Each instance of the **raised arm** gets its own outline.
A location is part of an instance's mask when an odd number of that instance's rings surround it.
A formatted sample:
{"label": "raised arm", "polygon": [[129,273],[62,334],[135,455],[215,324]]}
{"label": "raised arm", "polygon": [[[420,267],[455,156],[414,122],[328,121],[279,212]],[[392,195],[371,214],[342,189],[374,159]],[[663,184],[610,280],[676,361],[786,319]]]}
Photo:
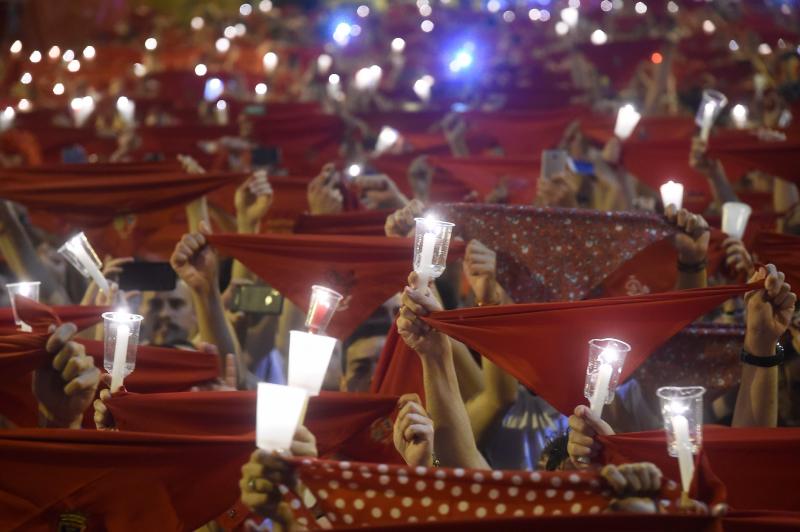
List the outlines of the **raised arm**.
{"label": "raised arm", "polygon": [[777,426],[778,410],[778,366],[782,361],[782,352],[778,352],[778,340],[787,329],[792,317],[797,297],[785,281],[785,275],[770,264],[766,269],[760,268],[750,280],[754,282],[764,282],[764,288],[752,291],[745,295],[746,307],[746,332],[744,342],[743,361],[741,381],[734,412],[732,425],[736,427],[756,426],[773,427]]}
{"label": "raised arm", "polygon": [[685,209],[676,210],[671,204],[666,210],[665,214],[669,222],[675,225],[678,230],[674,242],[678,255],[678,279],[676,288],[680,290],[694,288],[702,288],[706,286],[707,280],[707,252],[710,236],[708,224],[702,216],[694,214]]}
{"label": "raised arm", "polygon": [[706,153],[707,147],[707,142],[698,137],[692,138],[692,143],[689,162],[690,166],[707,177],[711,186],[716,202],[721,206],[722,203],[739,201],[737,196],[728,180],[724,167],[719,160],[709,158]]}
{"label": "raised arm", "polygon": [[402,299],[403,304],[397,322],[398,332],[407,345],[418,353],[422,361],[424,385],[428,412],[433,420],[435,429],[435,453],[443,465],[450,467],[479,468],[488,468],[488,464],[478,450],[471,430],[469,417],[461,399],[453,359],[452,349],[448,337],[434,330],[418,318],[441,308],[427,286],[424,291],[413,288],[417,283],[416,273],[412,273],[409,278],[409,286],[405,289]]}

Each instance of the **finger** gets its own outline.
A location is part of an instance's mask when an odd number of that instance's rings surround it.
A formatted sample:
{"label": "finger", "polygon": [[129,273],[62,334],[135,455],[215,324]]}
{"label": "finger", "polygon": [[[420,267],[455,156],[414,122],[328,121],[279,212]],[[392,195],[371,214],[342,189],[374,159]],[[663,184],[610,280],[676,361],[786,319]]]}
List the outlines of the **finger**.
{"label": "finger", "polygon": [[403,437],[406,442],[416,442],[428,440],[433,433],[433,427],[429,424],[413,424],[403,431]]}
{"label": "finger", "polygon": [[77,326],[72,323],[67,323],[58,327],[53,334],[49,337],[45,347],[47,352],[51,354],[58,354],[62,349],[77,332]]}
{"label": "finger", "polygon": [[577,445],[585,447],[590,447],[595,443],[593,438],[589,436],[575,432],[570,431],[569,441]]}
{"label": "finger", "polygon": [[85,348],[80,344],[70,341],[65,345],[52,361],[52,367],[57,371],[61,372],[72,357],[85,356]]}
{"label": "finger", "polygon": [[67,396],[71,396],[78,393],[94,389],[98,386],[100,378],[100,371],[95,367],[91,367],[66,384],[64,388],[64,394]]}
{"label": "finger", "polygon": [[619,467],[620,472],[624,475],[628,485],[629,491],[636,493],[640,493],[642,490],[642,482],[639,476],[638,465],[627,464],[629,465]]}
{"label": "finger", "polygon": [[85,356],[72,356],[67,362],[61,373],[61,376],[64,381],[69,381],[84,371],[94,366],[94,361],[91,357]]}
{"label": "finger", "polygon": [[398,408],[402,408],[407,402],[421,403],[421,399],[417,393],[407,393],[399,397],[398,404]]}
{"label": "finger", "polygon": [[601,476],[606,479],[612,489],[615,493],[620,494],[624,492],[627,487],[627,482],[626,478],[619,470],[616,466],[608,465],[601,470]]}
{"label": "finger", "polygon": [[582,446],[572,443],[568,442],[567,449],[569,457],[578,458],[587,457],[592,454],[592,450],[588,447]]}
{"label": "finger", "polygon": [[596,433],[583,419],[577,415],[573,415],[568,418],[568,424],[571,430],[571,433],[578,433],[593,437]]}
{"label": "finger", "polygon": [[600,435],[613,435],[614,433],[613,429],[589,408],[582,405],[582,417],[595,432]]}
{"label": "finger", "polygon": [[224,381],[226,385],[235,388],[237,385],[237,375],[236,358],[234,354],[228,353],[225,358]]}

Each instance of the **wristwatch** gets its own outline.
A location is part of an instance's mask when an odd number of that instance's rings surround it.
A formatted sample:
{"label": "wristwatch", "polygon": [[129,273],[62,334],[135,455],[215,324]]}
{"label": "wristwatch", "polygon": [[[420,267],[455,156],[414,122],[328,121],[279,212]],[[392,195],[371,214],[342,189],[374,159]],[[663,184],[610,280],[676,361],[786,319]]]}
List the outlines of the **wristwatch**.
{"label": "wristwatch", "polygon": [[744,348],[741,349],[740,359],[743,363],[760,367],[767,368],[780,365],[784,360],[784,350],[780,344],[776,344],[776,354],[768,357],[761,357],[755,356],[750,353]]}

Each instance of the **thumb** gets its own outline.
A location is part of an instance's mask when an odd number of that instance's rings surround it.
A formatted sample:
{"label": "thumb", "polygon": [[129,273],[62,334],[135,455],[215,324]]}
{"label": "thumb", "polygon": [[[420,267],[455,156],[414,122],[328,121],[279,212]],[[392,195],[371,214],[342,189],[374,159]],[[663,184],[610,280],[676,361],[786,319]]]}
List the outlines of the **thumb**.
{"label": "thumb", "polygon": [[236,358],[234,354],[228,353],[225,358],[224,376],[224,380],[225,384],[235,389],[237,385],[237,377]]}
{"label": "thumb", "polygon": [[598,416],[588,407],[582,405],[577,408],[576,414],[580,417],[599,435],[614,435],[615,433],[608,423]]}
{"label": "thumb", "polygon": [[198,228],[200,233],[204,235],[209,235],[213,233],[209,224],[206,220],[202,220],[199,224]]}

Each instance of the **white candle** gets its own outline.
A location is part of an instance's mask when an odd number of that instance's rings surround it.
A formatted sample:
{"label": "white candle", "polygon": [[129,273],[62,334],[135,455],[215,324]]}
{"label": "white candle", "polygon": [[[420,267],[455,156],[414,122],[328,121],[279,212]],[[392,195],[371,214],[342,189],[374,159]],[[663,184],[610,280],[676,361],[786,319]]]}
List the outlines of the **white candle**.
{"label": "white candle", "polygon": [[309,396],[314,396],[318,395],[330,362],[331,356],[337,340],[331,337],[294,330],[290,331],[289,362],[287,385],[304,389]]}
{"label": "white candle", "polygon": [[694,472],[694,463],[691,442],[690,442],[688,421],[686,417],[682,415],[673,415],[671,421],[675,438],[675,442],[678,458],[683,492],[688,493],[690,488]]}
{"label": "white candle", "polygon": [[601,417],[602,411],[607,399],[609,385],[613,372],[613,367],[607,363],[602,363],[599,369],[593,394],[590,403],[592,412],[598,417]]}
{"label": "white candle", "polygon": [[215,109],[215,113],[217,124],[222,125],[228,125],[228,117],[227,102],[224,100],[219,100],[216,104]]}
{"label": "white candle", "polygon": [[130,331],[130,326],[123,324],[118,324],[116,328],[116,339],[112,370],[111,391],[113,393],[119,390],[123,384]]}
{"label": "white candle", "polygon": [[135,105],[133,101],[128,98],[124,96],[120,96],[117,100],[116,107],[120,115],[124,122],[129,125],[133,125],[134,121],[135,111]]}
{"label": "white candle", "polygon": [[660,187],[660,191],[662,199],[662,202],[665,208],[670,205],[674,205],[678,210],[681,209],[684,192],[684,186],[680,183],[670,180]]}
{"label": "white candle", "polygon": [[725,202],[722,207],[722,231],[732,237],[741,240],[745,232],[749,218],[752,212],[752,208],[747,204],[739,202]]}
{"label": "white candle", "polygon": [[739,129],[743,129],[747,126],[748,113],[748,109],[745,105],[741,104],[737,104],[732,108],[731,115],[735,126]]}
{"label": "white candle", "polygon": [[631,104],[626,104],[619,109],[615,126],[614,133],[620,140],[625,140],[630,137],[641,117],[641,116]]}
{"label": "white candle", "polygon": [[78,241],[71,242],[70,249],[77,259],[102,291],[106,294],[110,294],[110,289],[107,281],[102,274],[93,260],[89,256]]}
{"label": "white candle", "polygon": [[388,126],[383,126],[379,134],[376,144],[375,150],[378,154],[384,152],[397,142],[399,138],[399,134],[397,130]]}
{"label": "white candle", "polygon": [[430,279],[432,271],[434,250],[436,242],[436,235],[431,232],[425,232],[423,236],[422,246],[419,257],[419,270],[417,271],[420,287],[424,289],[427,285]]}
{"label": "white candle", "polygon": [[305,390],[301,388],[265,383],[258,383],[257,394],[256,431],[256,444],[258,448],[268,451],[289,451],[295,431],[303,419],[307,402],[307,395]]}
{"label": "white candle", "polygon": [[703,122],[701,130],[701,137],[703,141],[708,141],[716,109],[716,102],[710,101],[705,104],[703,111]]}

